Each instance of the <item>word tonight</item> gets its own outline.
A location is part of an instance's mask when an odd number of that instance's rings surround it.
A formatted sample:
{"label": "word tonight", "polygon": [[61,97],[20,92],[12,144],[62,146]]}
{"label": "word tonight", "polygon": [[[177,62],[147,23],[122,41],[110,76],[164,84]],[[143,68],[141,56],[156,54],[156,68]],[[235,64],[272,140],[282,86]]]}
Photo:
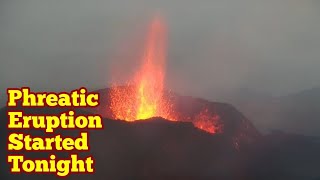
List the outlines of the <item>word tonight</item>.
{"label": "word tonight", "polygon": [[22,172],[29,173],[51,173],[55,174],[59,177],[63,177],[68,176],[70,172],[77,173],[91,173],[95,172],[93,167],[94,161],[91,156],[88,157],[84,159],[78,159],[78,155],[76,154],[72,154],[68,157],[70,158],[57,160],[55,155],[50,155],[50,159],[27,159],[23,156],[22,155],[14,156],[8,156],[8,163],[12,163],[11,170],[12,173],[18,173]]}

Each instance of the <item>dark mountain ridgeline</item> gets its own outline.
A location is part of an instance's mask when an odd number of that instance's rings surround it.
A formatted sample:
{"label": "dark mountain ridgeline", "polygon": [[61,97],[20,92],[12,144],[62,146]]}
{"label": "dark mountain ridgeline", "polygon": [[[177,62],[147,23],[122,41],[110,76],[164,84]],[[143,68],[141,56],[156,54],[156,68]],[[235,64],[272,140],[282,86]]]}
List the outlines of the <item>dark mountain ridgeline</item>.
{"label": "dark mountain ridgeline", "polygon": [[240,92],[227,99],[227,101],[233,104],[250,119],[251,119],[258,129],[263,131],[278,130],[294,133],[303,134],[313,136],[320,136],[320,123],[319,119],[320,107],[320,88],[313,88],[298,93],[292,94],[286,96],[276,97],[269,96],[265,94],[261,94],[252,92]]}
{"label": "dark mountain ridgeline", "polygon": [[[191,113],[199,108],[196,104],[204,104],[217,112],[225,124],[225,132],[220,134],[210,134],[194,127],[192,123],[187,120],[179,122],[173,122],[157,117],[144,121],[136,121],[132,123],[107,118],[103,119],[105,130],[90,130],[90,152],[79,152],[81,158],[91,153],[95,158],[96,173],[92,175],[70,175],[68,179],[133,179],[133,176],[137,179],[260,179],[288,179],[292,180],[299,179],[315,179],[320,177],[319,169],[320,165],[320,142],[319,138],[275,132],[269,135],[262,136],[249,121],[231,105],[222,103],[215,103],[189,97],[174,95],[175,101],[181,112]],[[1,160],[4,173],[1,173],[2,179],[56,179],[55,175],[9,175],[9,165],[6,162],[6,139],[9,132],[6,126],[8,120],[6,115],[8,108],[1,108],[0,112],[1,124]],[[69,108],[23,108],[24,112],[30,114],[57,114],[67,111]],[[76,109],[76,114],[86,114],[90,112],[103,112],[106,108],[103,100],[99,108]],[[241,135],[252,140],[246,141],[241,141],[243,145],[238,150],[234,145],[234,138]],[[32,152],[26,153],[26,157],[48,157],[51,152]],[[56,132],[63,135],[74,136],[78,135],[79,130],[60,130]],[[30,129],[28,133],[42,136],[46,135],[42,130]],[[102,99],[107,100],[106,90],[100,90]],[[65,157],[67,153],[56,153],[58,157]]]}

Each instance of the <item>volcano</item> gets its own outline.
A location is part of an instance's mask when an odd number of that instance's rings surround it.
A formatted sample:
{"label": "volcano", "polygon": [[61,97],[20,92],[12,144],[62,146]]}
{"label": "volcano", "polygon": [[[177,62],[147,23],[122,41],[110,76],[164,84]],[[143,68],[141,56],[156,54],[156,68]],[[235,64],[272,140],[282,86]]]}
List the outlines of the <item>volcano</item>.
{"label": "volcano", "polygon": [[243,144],[254,142],[259,134],[252,124],[240,113],[231,106],[223,103],[214,103],[201,99],[196,99],[191,97],[181,96],[165,89],[166,41],[167,36],[165,22],[160,16],[156,16],[151,22],[148,28],[147,38],[144,53],[141,59],[140,67],[132,77],[125,85],[120,86],[114,83],[111,88],[97,91],[100,95],[100,108],[93,110],[96,113],[103,115],[105,118],[114,119],[130,122],[145,120],[155,117],[160,117],[168,121],[191,122],[194,127],[211,134],[223,134],[230,138],[237,149]]}
{"label": "volcano", "polygon": [[[110,104],[110,88],[97,90],[101,97],[101,104],[96,108],[75,109],[75,113],[79,115],[92,114],[88,112],[98,112],[103,116],[104,130],[89,130],[90,152],[79,152],[80,157],[91,155],[95,158],[95,173],[88,175],[71,174],[68,178],[80,180],[85,179],[176,179],[260,179],[288,179],[292,180],[305,179],[314,179],[320,176],[318,169],[320,160],[319,153],[320,149],[319,140],[298,135],[276,134],[265,136],[261,135],[244,115],[238,111],[230,104],[211,102],[201,99],[169,93],[173,101],[173,106],[178,114],[182,114],[186,117],[199,117],[198,114],[205,108],[204,112],[217,114],[223,124],[223,132],[211,133],[195,126],[192,118],[186,119],[181,119],[174,121],[158,117],[129,121],[109,118]],[[6,142],[9,132],[5,125],[8,121],[7,110],[22,110],[21,107],[13,108],[0,108],[1,127],[0,138],[2,150],[0,154],[3,171],[0,175],[1,179],[34,179],[38,180],[45,179],[59,179],[50,175],[39,175],[25,174],[17,175],[9,174],[9,166],[6,162]],[[24,112],[28,114],[53,114],[57,115],[68,110],[70,108],[23,108]],[[80,130],[67,130],[58,129],[51,135],[60,134],[64,136],[77,137]],[[18,152],[30,158],[48,157],[52,152]],[[42,129],[29,129],[27,133],[33,136],[47,136]],[[73,152],[58,152],[57,157],[67,157]]]}
{"label": "volcano", "polygon": [[[70,179],[130,179],[134,178],[141,179],[200,179],[215,178],[222,179],[238,177],[242,175],[241,168],[240,154],[261,139],[261,136],[251,123],[239,112],[232,105],[221,103],[217,103],[191,97],[182,96],[172,93],[167,94],[173,103],[172,106],[179,116],[179,120],[174,121],[160,117],[154,117],[142,120],[127,121],[123,120],[110,118],[112,110],[110,108],[110,88],[95,91],[100,93],[101,103],[96,109],[90,107],[82,109],[76,108],[75,112],[79,115],[98,113],[103,116],[104,130],[90,130],[89,138],[90,144],[90,152],[80,152],[79,156],[86,156],[91,155],[95,157],[95,165],[96,169],[94,175],[81,175],[73,174],[68,177]],[[202,116],[209,117],[210,113],[218,114],[220,123],[223,123],[223,131],[212,133],[195,125],[195,121]],[[24,112],[30,114],[59,114],[69,109],[67,108],[23,108]],[[4,179],[18,179],[22,178],[41,179],[56,179],[56,177],[47,176],[23,175],[19,176],[7,174],[3,174]],[[52,134],[61,134],[62,136],[77,137],[80,130],[63,130],[59,129]],[[20,152],[30,158],[47,157],[52,152]],[[2,108],[0,111],[0,117],[8,120],[6,114],[7,110],[21,110],[21,106],[16,108]],[[47,136],[41,129],[30,129],[27,134],[39,136]],[[63,157],[68,156],[71,152],[59,152],[56,156]],[[1,130],[2,137],[8,136],[8,129],[5,128]],[[5,168],[9,173],[9,168],[7,164],[2,164]],[[5,145],[6,141],[2,141],[3,148]],[[217,120],[208,118],[207,120]],[[4,123],[7,121],[0,121]]]}
{"label": "volcano", "polygon": [[[221,135],[227,138],[233,144],[235,148],[240,148],[241,145],[246,145],[255,142],[261,135],[254,126],[243,114],[238,111],[231,105],[226,103],[212,102],[202,99],[189,96],[183,96],[170,92],[165,92],[166,99],[170,100],[171,104],[170,107],[175,115],[174,120],[161,117],[160,118],[164,120],[176,122],[185,122],[199,130],[212,136]],[[112,114],[112,109],[110,108],[111,100],[110,93],[111,95],[112,88],[108,88],[94,91],[100,93],[100,105],[95,108],[89,108],[85,110],[99,114],[103,117],[110,119],[116,119],[114,114]],[[116,87],[124,91],[126,91],[128,86]],[[136,123],[140,120],[132,120],[127,123]],[[142,121],[147,121],[151,119],[145,119]]]}
{"label": "volcano", "polygon": [[[79,156],[85,156],[92,155],[95,159],[95,173],[88,175],[71,174],[68,178],[77,180],[86,179],[172,179],[260,179],[307,179],[320,177],[318,169],[320,160],[318,153],[320,149],[319,144],[301,136],[289,136],[284,134],[271,136],[262,136],[245,116],[231,105],[188,96],[183,96],[166,89],[165,85],[166,39],[166,27],[161,18],[157,17],[150,24],[145,51],[140,67],[124,86],[114,82],[111,87],[94,91],[100,94],[100,103],[98,107],[77,108],[74,110],[76,115],[97,114],[103,116],[104,130],[89,130],[90,151],[86,152],[79,152]],[[68,108],[24,108],[20,107],[12,108],[5,107],[0,110],[1,125],[0,140],[2,149],[6,149],[9,131],[6,127],[8,121],[7,110],[22,110],[27,114],[52,114],[57,115],[70,109]],[[27,174],[13,175],[8,173],[0,173],[1,179],[58,179],[50,175],[37,175]],[[74,137],[78,136],[80,129],[64,131],[59,129],[51,135],[59,134],[63,136]],[[48,157],[51,152],[44,152],[18,152],[31,158]],[[0,153],[1,161],[4,172],[10,172],[6,159],[7,151]],[[27,129],[29,135],[47,136],[41,129]],[[71,152],[57,152],[58,157],[69,156]],[[300,151],[295,151],[298,146]]]}

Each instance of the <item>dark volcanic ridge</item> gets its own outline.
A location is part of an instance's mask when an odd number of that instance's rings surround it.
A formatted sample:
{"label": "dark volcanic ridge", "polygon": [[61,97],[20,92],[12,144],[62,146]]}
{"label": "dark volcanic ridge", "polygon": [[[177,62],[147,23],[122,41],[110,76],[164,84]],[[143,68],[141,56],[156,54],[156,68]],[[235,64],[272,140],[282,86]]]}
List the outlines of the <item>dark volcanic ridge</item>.
{"label": "dark volcanic ridge", "polygon": [[[249,144],[257,140],[261,135],[250,121],[241,113],[237,110],[230,104],[215,102],[211,102],[203,99],[190,97],[191,96],[182,96],[178,94],[166,91],[164,96],[169,99],[172,104],[172,108],[174,113],[178,118],[178,122],[189,122],[194,123],[197,119],[197,115],[203,111],[203,110],[207,110],[209,115],[213,115],[214,114],[218,115],[219,119],[222,129],[222,134],[234,140],[235,146],[239,146],[242,144]],[[101,115],[107,118],[112,119],[112,112],[110,109],[110,87],[105,89],[97,90],[100,95],[100,106],[96,108],[90,108],[85,110],[96,113]],[[123,88],[127,88],[124,85]]]}
{"label": "dark volcanic ridge", "polygon": [[[319,139],[313,139],[303,136],[283,134],[274,134],[262,137],[249,120],[232,106],[228,104],[212,102],[201,99],[183,96],[172,93],[168,94],[174,99],[174,106],[179,113],[191,115],[196,113],[205,107],[219,115],[224,125],[223,133],[211,134],[195,127],[190,119],[181,119],[181,121],[169,121],[160,117],[156,117],[143,121],[128,122],[108,118],[108,89],[98,90],[102,102],[98,108],[75,109],[76,115],[98,113],[103,116],[104,130],[91,130],[89,136],[90,152],[79,152],[80,158],[91,154],[96,160],[95,166],[96,170],[94,175],[70,175],[68,179],[185,179],[289,179],[314,179],[320,176],[318,169],[320,165],[320,148]],[[6,127],[8,119],[6,114],[9,108],[1,108],[0,113],[1,123],[1,160],[4,173],[0,173],[1,179],[56,179],[55,175],[9,175],[9,166],[6,162],[6,139],[9,133]],[[57,114],[68,111],[70,108],[23,108],[25,114]],[[53,152],[23,152],[26,156],[32,158],[47,157]],[[81,130],[59,130],[55,132],[67,136],[78,136]],[[27,131],[32,135],[46,136],[43,130],[32,129]],[[68,156],[69,152],[56,153],[58,157]],[[234,146],[236,141],[239,146]]]}

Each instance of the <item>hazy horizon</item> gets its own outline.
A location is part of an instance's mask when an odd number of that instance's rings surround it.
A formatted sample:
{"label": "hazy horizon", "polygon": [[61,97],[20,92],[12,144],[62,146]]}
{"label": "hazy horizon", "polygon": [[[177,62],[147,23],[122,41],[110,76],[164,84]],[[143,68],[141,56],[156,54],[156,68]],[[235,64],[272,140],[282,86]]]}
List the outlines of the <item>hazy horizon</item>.
{"label": "hazy horizon", "polygon": [[0,24],[0,30],[1,82],[0,91],[4,93],[6,88],[13,87],[29,86],[35,89],[50,90],[55,91],[63,89],[70,89],[86,86],[94,89],[106,87],[110,82],[112,76],[125,80],[135,69],[141,57],[147,25],[155,14],[160,14],[165,20],[168,29],[167,88],[182,93],[210,99],[238,89],[245,89],[277,96],[285,95],[320,86],[320,3],[315,1],[284,0],[280,1],[259,1],[245,0],[240,2],[235,0],[225,1],[148,1],[144,0],[122,1],[77,1],[73,0],[65,1],[33,0],[28,1],[16,0],[1,1]]}

